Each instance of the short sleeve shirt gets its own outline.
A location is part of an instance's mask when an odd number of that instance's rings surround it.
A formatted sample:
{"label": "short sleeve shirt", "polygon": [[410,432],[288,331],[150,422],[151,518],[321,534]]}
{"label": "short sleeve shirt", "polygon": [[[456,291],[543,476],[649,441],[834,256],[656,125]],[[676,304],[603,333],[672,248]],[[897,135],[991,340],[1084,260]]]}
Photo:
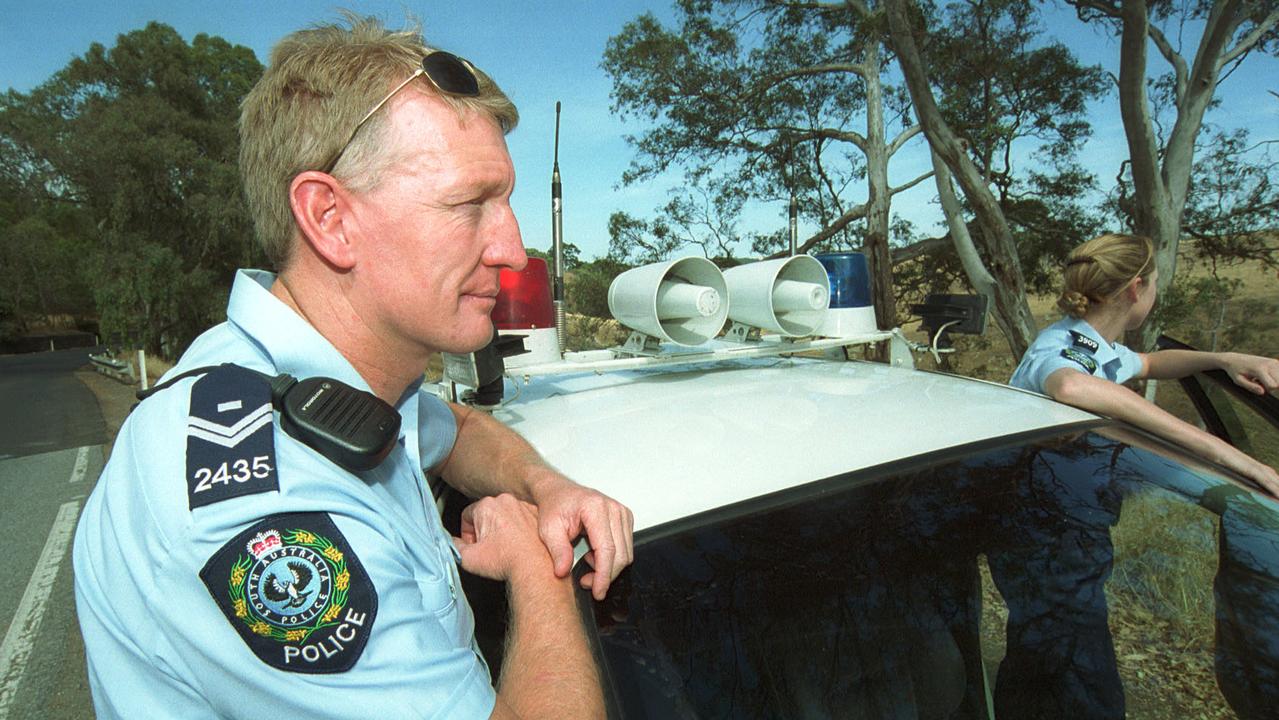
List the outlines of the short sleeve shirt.
{"label": "short sleeve shirt", "polygon": [[[97,717],[342,718],[488,718],[496,701],[488,669],[475,646],[473,616],[460,587],[455,551],[437,513],[423,470],[440,464],[451,450],[458,430],[448,405],[414,385],[394,404],[402,419],[399,436],[386,460],[372,470],[349,473],[283,431],[263,379],[230,367],[176,382],[141,403],[123,425],[110,458],[80,518],[74,546],[75,591]],[[344,357],[309,324],[269,292],[273,274],[242,270],[236,277],[225,322],[200,336],[169,375],[228,362],[272,375],[333,378],[363,391],[369,387]]]}
{"label": "short sleeve shirt", "polygon": [[1067,317],[1042,330],[1023,357],[1009,382],[1015,387],[1043,393],[1046,380],[1055,371],[1065,368],[1104,378],[1117,383],[1127,382],[1142,371],[1143,363],[1138,354],[1121,344],[1108,342],[1084,320],[1071,317]]}

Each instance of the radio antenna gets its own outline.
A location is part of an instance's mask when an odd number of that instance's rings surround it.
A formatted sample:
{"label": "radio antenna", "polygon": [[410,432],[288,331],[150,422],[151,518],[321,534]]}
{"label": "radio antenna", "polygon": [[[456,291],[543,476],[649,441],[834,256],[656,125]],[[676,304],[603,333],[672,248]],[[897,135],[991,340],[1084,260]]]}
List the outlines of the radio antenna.
{"label": "radio antenna", "polygon": [[558,344],[562,353],[566,348],[566,325],[564,295],[564,270],[562,216],[562,197],[561,178],[558,163],[558,153],[561,103],[557,100],[555,108],[556,113],[553,168],[551,184],[552,224],[553,256],[554,261],[553,276],[553,303]]}
{"label": "radio antenna", "polygon": [[795,172],[794,143],[789,146],[788,160],[789,178],[788,184],[790,196],[788,212],[789,226],[789,256],[797,256],[798,236],[798,204],[795,187]]}

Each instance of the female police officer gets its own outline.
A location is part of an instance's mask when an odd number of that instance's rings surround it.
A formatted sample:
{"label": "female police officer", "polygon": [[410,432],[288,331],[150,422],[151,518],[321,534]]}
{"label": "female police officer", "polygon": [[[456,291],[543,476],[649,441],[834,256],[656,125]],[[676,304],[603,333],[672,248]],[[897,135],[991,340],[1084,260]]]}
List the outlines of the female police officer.
{"label": "female police officer", "polygon": [[1068,315],[1040,333],[1023,358],[1009,383],[1017,387],[1043,393],[1062,402],[1130,422],[1247,476],[1271,493],[1279,497],[1279,472],[1245,454],[1224,441],[1174,416],[1121,385],[1132,378],[1170,379],[1212,369],[1222,369],[1240,386],[1258,394],[1279,390],[1279,360],[1243,354],[1169,350],[1138,354],[1115,341],[1126,331],[1140,326],[1155,302],[1157,273],[1151,239],[1139,235],[1106,234],[1084,243],[1069,254],[1064,274],[1064,288],[1057,305]]}

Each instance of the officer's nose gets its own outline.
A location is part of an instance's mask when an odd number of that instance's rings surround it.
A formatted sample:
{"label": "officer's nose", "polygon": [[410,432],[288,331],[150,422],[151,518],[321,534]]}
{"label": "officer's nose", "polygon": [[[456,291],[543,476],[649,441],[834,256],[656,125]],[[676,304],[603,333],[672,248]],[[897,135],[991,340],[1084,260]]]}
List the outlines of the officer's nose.
{"label": "officer's nose", "polygon": [[509,205],[504,205],[501,217],[491,226],[483,256],[483,264],[494,267],[503,267],[518,271],[523,269],[527,263],[527,256],[525,252],[517,220]]}

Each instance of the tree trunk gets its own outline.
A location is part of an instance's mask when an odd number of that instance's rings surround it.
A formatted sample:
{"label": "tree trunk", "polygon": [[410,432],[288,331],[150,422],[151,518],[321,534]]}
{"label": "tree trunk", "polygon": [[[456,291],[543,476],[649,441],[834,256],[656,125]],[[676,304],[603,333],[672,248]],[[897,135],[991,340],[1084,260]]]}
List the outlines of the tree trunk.
{"label": "tree trunk", "polygon": [[911,30],[908,0],[885,0],[892,42],[917,116],[931,147],[953,174],[973,209],[976,223],[981,231],[979,239],[989,273],[993,278],[993,310],[996,321],[1005,334],[1014,359],[1019,360],[1036,335],[1037,327],[1027,301],[1024,279],[1012,234],[996,199],[959,140],[942,117],[934,99],[925,67]]}
{"label": "tree trunk", "polygon": [[[866,148],[868,193],[865,244],[867,250],[872,283],[872,297],[878,328],[892,328],[897,326],[897,318],[891,256],[889,242],[891,191],[888,178],[888,155],[883,110],[882,89],[878,73],[868,72],[865,77],[867,124]],[[863,65],[868,68],[878,69],[880,65],[880,45],[876,39],[866,43],[863,54]]]}
{"label": "tree trunk", "polygon": [[[1122,25],[1120,49],[1119,98],[1121,114],[1130,155],[1133,183],[1132,220],[1135,232],[1151,237],[1155,245],[1158,290],[1161,297],[1175,276],[1182,220],[1193,165],[1195,141],[1228,55],[1236,56],[1256,43],[1263,33],[1279,21],[1279,11],[1272,11],[1234,48],[1228,47],[1251,8],[1241,0],[1222,0],[1214,4],[1206,20],[1193,63],[1189,65],[1164,42],[1158,44],[1175,70],[1176,118],[1161,156],[1146,94],[1146,55],[1152,38],[1147,0],[1124,0],[1119,15]],[[1156,313],[1151,313],[1141,327],[1126,334],[1126,343],[1138,350],[1152,350],[1161,331]]]}
{"label": "tree trunk", "polygon": [[984,266],[962,215],[962,208],[953,188],[951,175],[948,168],[934,151],[931,155],[941,205],[953,244],[969,282],[977,292],[986,297],[990,305],[994,307],[997,284],[995,279]]}

